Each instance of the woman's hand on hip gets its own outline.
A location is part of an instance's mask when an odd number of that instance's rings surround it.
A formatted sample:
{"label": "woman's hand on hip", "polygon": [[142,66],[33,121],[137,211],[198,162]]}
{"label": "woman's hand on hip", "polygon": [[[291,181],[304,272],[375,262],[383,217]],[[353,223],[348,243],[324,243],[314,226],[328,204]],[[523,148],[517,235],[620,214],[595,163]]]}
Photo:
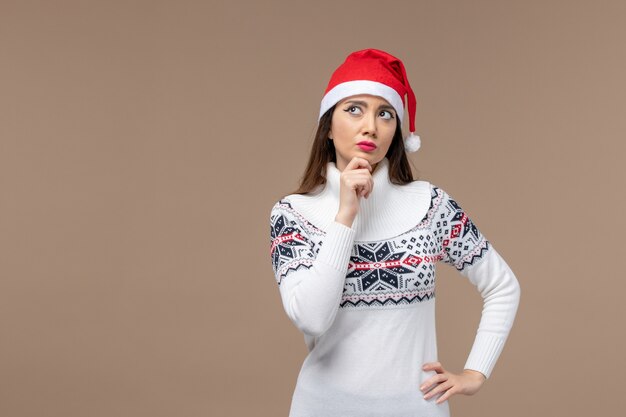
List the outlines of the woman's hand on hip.
{"label": "woman's hand on hip", "polygon": [[420,388],[427,400],[438,394],[443,393],[435,402],[439,404],[445,401],[450,397],[455,394],[474,395],[480,388],[487,378],[482,373],[474,370],[466,369],[460,374],[454,374],[444,369],[440,362],[425,363],[423,369],[427,371],[433,370],[438,373],[425,381]]}

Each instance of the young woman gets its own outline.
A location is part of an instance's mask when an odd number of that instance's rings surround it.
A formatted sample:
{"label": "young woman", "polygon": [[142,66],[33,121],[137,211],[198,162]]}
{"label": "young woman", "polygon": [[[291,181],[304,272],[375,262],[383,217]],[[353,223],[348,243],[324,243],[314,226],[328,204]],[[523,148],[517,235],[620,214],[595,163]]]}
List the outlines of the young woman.
{"label": "young woman", "polygon": [[[273,269],[285,311],[297,328],[302,331],[309,351],[300,371],[291,403],[290,417],[368,417],[450,416],[448,400],[454,394],[472,395],[477,392],[491,373],[511,329],[519,304],[520,286],[513,272],[456,201],[442,189],[429,182],[413,179],[406,153],[419,149],[420,139],[414,134],[415,100],[402,61],[381,50],[366,49],[351,53],[334,72],[322,100],[317,131],[307,166],[298,190],[275,203],[270,214],[270,251]],[[435,326],[435,268],[439,261],[453,266],[476,286],[485,302],[475,340],[463,370],[459,373],[450,372],[438,361]],[[403,140],[401,126],[407,94],[410,136]]]}

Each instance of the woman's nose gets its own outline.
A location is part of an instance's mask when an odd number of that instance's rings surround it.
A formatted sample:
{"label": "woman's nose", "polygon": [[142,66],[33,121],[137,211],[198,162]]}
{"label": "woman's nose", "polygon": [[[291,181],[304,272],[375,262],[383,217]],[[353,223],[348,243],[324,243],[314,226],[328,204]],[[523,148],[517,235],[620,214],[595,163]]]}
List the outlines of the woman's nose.
{"label": "woman's nose", "polygon": [[376,136],[377,133],[376,128],[376,115],[372,113],[369,113],[364,117],[363,122],[363,134],[365,135],[369,135]]}

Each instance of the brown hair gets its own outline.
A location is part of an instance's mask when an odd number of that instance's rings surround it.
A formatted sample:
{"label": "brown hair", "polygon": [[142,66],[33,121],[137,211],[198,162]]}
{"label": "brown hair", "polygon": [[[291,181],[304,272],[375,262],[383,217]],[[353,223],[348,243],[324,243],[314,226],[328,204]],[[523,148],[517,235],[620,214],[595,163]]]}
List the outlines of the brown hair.
{"label": "brown hair", "polygon": [[[307,194],[326,182],[326,166],[328,162],[336,162],[336,153],[333,141],[327,137],[331,127],[332,115],[336,106],[334,105],[323,114],[319,121],[306,168],[300,182],[299,188],[292,193],[295,194]],[[391,144],[387,152],[386,156],[389,161],[389,179],[393,184],[404,185],[414,181],[413,175],[411,169],[404,146],[404,142],[400,122],[398,122]]]}

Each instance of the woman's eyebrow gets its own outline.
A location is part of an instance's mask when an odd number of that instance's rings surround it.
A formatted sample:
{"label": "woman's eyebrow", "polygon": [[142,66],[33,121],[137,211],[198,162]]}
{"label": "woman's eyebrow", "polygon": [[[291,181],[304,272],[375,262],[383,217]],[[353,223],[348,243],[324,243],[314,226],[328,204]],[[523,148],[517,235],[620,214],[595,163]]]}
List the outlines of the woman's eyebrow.
{"label": "woman's eyebrow", "polygon": [[[361,105],[365,107],[368,107],[367,103],[365,101],[349,100],[351,101],[347,101],[346,104],[356,104]],[[377,108],[381,109],[396,110],[391,106],[386,104],[382,104]]]}

